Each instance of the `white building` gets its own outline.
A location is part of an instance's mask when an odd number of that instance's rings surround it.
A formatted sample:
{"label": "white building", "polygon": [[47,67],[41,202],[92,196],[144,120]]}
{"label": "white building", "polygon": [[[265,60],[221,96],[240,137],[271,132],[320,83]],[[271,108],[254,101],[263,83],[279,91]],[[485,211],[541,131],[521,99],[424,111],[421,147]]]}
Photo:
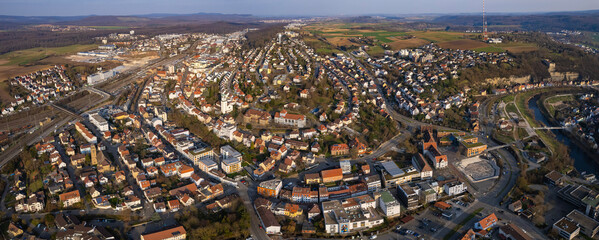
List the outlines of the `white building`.
{"label": "white building", "polygon": [[347,199],[342,202],[338,200],[327,201],[322,203],[323,216],[325,221],[325,232],[331,234],[345,234],[363,229],[367,229],[381,224],[383,223],[383,219],[374,208],[375,204],[374,200],[368,195],[364,195],[350,199]]}
{"label": "white building", "polygon": [[94,113],[89,115],[89,121],[96,126],[99,130],[99,131],[106,132],[104,131],[109,131],[109,125],[107,121],[97,113]]}
{"label": "white building", "polygon": [[467,190],[467,188],[463,182],[455,181],[453,182],[447,183],[443,186],[444,192],[450,196],[457,195],[463,193]]}
{"label": "white building", "polygon": [[274,121],[278,124],[294,126],[300,128],[302,128],[306,126],[306,118],[304,115],[292,114],[288,113],[285,109],[283,111],[275,113]]}
{"label": "white building", "polygon": [[380,196],[378,200],[379,206],[380,208],[387,217],[392,217],[399,216],[400,214],[400,208],[401,210],[400,204],[396,199],[388,190],[383,190],[385,191],[380,192]]}
{"label": "white building", "polygon": [[351,173],[351,162],[348,160],[344,160],[339,162],[340,166],[340,167],[342,170],[343,174],[347,174]]}

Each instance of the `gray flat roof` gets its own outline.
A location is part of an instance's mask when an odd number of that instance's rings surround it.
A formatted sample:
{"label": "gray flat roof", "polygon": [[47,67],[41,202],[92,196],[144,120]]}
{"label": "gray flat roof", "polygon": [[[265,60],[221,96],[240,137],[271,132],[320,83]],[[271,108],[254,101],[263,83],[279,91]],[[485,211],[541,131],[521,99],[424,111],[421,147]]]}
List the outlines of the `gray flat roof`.
{"label": "gray flat roof", "polygon": [[405,172],[399,168],[395,162],[393,161],[387,161],[381,163],[384,168],[393,178],[398,177],[404,174],[405,174]]}

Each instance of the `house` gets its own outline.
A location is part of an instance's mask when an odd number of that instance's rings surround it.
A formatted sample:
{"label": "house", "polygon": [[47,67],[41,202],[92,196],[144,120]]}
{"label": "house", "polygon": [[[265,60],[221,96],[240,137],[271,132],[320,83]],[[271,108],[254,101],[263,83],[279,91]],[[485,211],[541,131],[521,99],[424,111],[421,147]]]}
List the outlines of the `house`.
{"label": "house", "polygon": [[439,201],[434,204],[434,207],[442,211],[444,211],[451,208],[451,205],[450,205],[443,201]]}
{"label": "house", "polygon": [[436,146],[431,146],[427,149],[429,150],[425,152],[425,154],[429,159],[432,163],[433,166],[437,169],[447,167],[448,163],[448,160],[447,155],[442,154],[438,149]]}
{"label": "house", "polygon": [[476,233],[471,229],[469,229],[462,238],[459,239],[462,240],[474,240],[476,236]]}
{"label": "house", "polygon": [[187,235],[186,234],[186,230],[181,226],[176,226],[178,227],[174,227],[166,229],[165,229],[155,232],[141,235],[141,240],[182,240],[186,239]]}
{"label": "house", "polygon": [[553,225],[552,229],[557,232],[560,236],[566,239],[570,240],[574,238],[580,234],[581,229],[578,224],[574,221],[566,217],[563,217],[555,223]]}
{"label": "house", "polygon": [[484,218],[474,224],[474,228],[478,230],[488,230],[495,226],[496,225],[498,221],[497,216],[493,213]]}
{"label": "house", "polygon": [[522,202],[519,200],[518,200],[514,202],[509,205],[508,204],[508,209],[513,212],[516,213],[520,212],[521,210],[522,212]]}
{"label": "house", "polygon": [[303,89],[305,90],[300,91],[300,98],[308,98],[309,94],[309,93],[307,89]]}
{"label": "house", "polygon": [[319,216],[321,212],[318,204],[314,204],[310,209],[307,214],[308,214],[308,219],[310,219],[310,220],[317,216]]}
{"label": "house", "polygon": [[166,212],[166,205],[162,202],[157,202],[159,203],[154,203],[153,206],[155,210],[155,212],[160,213]]}
{"label": "house", "polygon": [[23,230],[21,229],[11,222],[10,223],[7,230],[8,235],[9,239],[15,239],[19,236],[23,234]]}
{"label": "house", "polygon": [[330,151],[332,156],[346,155],[349,154],[349,146],[346,144],[335,144],[330,147]]}
{"label": "house", "polygon": [[501,227],[500,227],[498,232],[499,236],[503,239],[522,240],[532,240],[532,237],[529,236],[526,231],[525,231],[516,225],[512,223],[509,224]]}
{"label": "house", "polygon": [[321,182],[321,179],[319,174],[317,173],[306,173],[304,176],[304,180],[306,184],[317,184]]}
{"label": "house", "polygon": [[171,211],[171,212],[175,212],[179,210],[180,208],[180,201],[176,199],[174,199],[167,202],[167,204],[168,206]]}
{"label": "house", "polygon": [[59,195],[59,198],[62,203],[64,207],[69,207],[76,203],[78,203],[81,201],[80,196],[80,194],[78,190],[75,190],[70,192],[64,193]]}

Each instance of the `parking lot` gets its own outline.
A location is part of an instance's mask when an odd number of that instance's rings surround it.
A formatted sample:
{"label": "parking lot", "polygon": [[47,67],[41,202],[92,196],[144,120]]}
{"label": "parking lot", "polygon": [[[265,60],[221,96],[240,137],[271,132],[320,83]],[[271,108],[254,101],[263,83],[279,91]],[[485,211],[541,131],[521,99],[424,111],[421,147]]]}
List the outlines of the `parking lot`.
{"label": "parking lot", "polygon": [[[445,211],[441,211],[431,206],[417,214],[413,215],[414,219],[404,224],[399,225],[399,228],[394,229],[393,233],[388,235],[388,239],[434,239],[441,238],[444,236],[439,232],[447,232],[444,226],[447,221],[454,220],[464,214],[464,209],[471,205],[470,204],[458,200],[454,201],[448,199],[447,203],[451,205],[451,209]],[[444,217],[442,213],[446,213]]]}

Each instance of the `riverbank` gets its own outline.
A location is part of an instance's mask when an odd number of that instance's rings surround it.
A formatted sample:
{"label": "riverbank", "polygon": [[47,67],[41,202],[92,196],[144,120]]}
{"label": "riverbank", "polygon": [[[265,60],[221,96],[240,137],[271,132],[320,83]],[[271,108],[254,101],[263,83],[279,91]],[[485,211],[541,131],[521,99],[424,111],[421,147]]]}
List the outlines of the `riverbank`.
{"label": "riverbank", "polygon": [[[558,131],[564,135],[581,150],[582,150],[587,157],[587,160],[592,159],[598,169],[599,167],[599,153],[589,148],[589,146],[583,138],[577,134],[567,129],[560,129],[554,131]],[[556,119],[549,113],[548,108],[546,104],[546,99],[551,96],[542,96],[539,94],[532,98],[531,100],[538,98],[536,101],[536,104],[540,112],[547,122],[552,126],[561,126],[561,123]],[[563,92],[566,93],[576,94],[583,93],[592,92],[597,95],[597,91],[586,91],[573,91]],[[592,172],[595,174],[599,173],[599,169]],[[584,170],[588,172],[589,168]]]}

